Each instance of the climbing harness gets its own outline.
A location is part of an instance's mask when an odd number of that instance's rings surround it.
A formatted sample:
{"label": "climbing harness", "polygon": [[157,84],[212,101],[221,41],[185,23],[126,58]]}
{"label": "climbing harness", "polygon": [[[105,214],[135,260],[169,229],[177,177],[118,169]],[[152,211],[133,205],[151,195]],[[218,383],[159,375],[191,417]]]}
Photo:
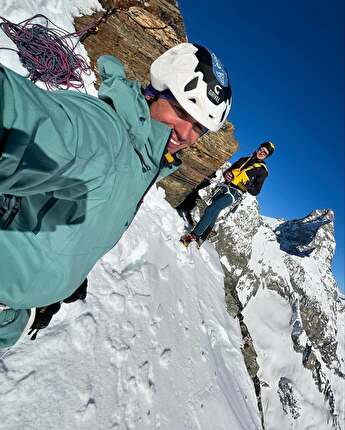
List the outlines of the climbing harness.
{"label": "climbing harness", "polygon": [[227,218],[229,214],[235,212],[236,210],[243,200],[245,196],[245,195],[243,192],[240,197],[233,202],[227,209],[225,213],[218,219],[223,219]]}

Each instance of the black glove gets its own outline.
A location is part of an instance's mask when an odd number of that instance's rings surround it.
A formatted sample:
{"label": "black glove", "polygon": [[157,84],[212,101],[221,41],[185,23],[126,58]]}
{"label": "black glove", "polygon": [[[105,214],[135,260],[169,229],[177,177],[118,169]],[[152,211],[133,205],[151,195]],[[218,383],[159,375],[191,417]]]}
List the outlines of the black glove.
{"label": "black glove", "polygon": [[46,328],[49,324],[54,314],[58,312],[59,311],[61,306],[59,302],[47,306],[46,307],[36,308],[36,312],[34,321],[32,325],[28,334],[30,336],[32,333],[31,340],[35,340],[37,336],[39,330]]}

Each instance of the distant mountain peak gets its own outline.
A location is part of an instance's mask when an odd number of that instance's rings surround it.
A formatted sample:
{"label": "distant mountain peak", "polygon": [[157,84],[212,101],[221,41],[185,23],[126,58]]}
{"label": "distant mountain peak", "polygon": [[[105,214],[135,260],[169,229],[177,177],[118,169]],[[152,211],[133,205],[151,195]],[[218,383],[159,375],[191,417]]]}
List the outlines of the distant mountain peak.
{"label": "distant mountain peak", "polygon": [[251,346],[244,355],[249,371],[253,370],[253,359],[257,364],[257,372],[252,380],[257,388],[259,409],[268,428],[291,428],[300,429],[309,427],[311,414],[318,424],[313,428],[340,430],[344,418],[342,406],[345,375],[344,328],[345,311],[344,298],[339,292],[331,268],[332,260],[335,250],[334,227],[334,212],[329,209],[317,209],[301,219],[285,220],[260,216],[257,200],[249,195],[234,214],[217,222],[218,233],[212,240],[221,258],[225,274],[225,286],[228,308],[234,316],[239,316],[251,340]]}

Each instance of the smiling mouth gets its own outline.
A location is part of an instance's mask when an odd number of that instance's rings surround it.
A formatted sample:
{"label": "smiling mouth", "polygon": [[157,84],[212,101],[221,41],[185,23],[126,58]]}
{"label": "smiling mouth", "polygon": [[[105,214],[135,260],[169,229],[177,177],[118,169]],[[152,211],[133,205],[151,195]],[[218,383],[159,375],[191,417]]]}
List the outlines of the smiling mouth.
{"label": "smiling mouth", "polygon": [[168,146],[172,145],[175,146],[179,146],[183,145],[183,144],[179,142],[172,138],[170,138]]}

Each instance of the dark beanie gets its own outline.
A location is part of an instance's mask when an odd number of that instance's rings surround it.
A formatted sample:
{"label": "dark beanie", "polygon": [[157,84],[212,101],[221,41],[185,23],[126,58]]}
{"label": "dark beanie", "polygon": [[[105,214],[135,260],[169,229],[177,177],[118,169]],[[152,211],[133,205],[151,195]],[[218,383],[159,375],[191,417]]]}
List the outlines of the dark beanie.
{"label": "dark beanie", "polygon": [[268,151],[270,156],[271,155],[272,155],[275,149],[275,145],[272,142],[268,141],[263,143],[262,143],[259,148],[265,147]]}

